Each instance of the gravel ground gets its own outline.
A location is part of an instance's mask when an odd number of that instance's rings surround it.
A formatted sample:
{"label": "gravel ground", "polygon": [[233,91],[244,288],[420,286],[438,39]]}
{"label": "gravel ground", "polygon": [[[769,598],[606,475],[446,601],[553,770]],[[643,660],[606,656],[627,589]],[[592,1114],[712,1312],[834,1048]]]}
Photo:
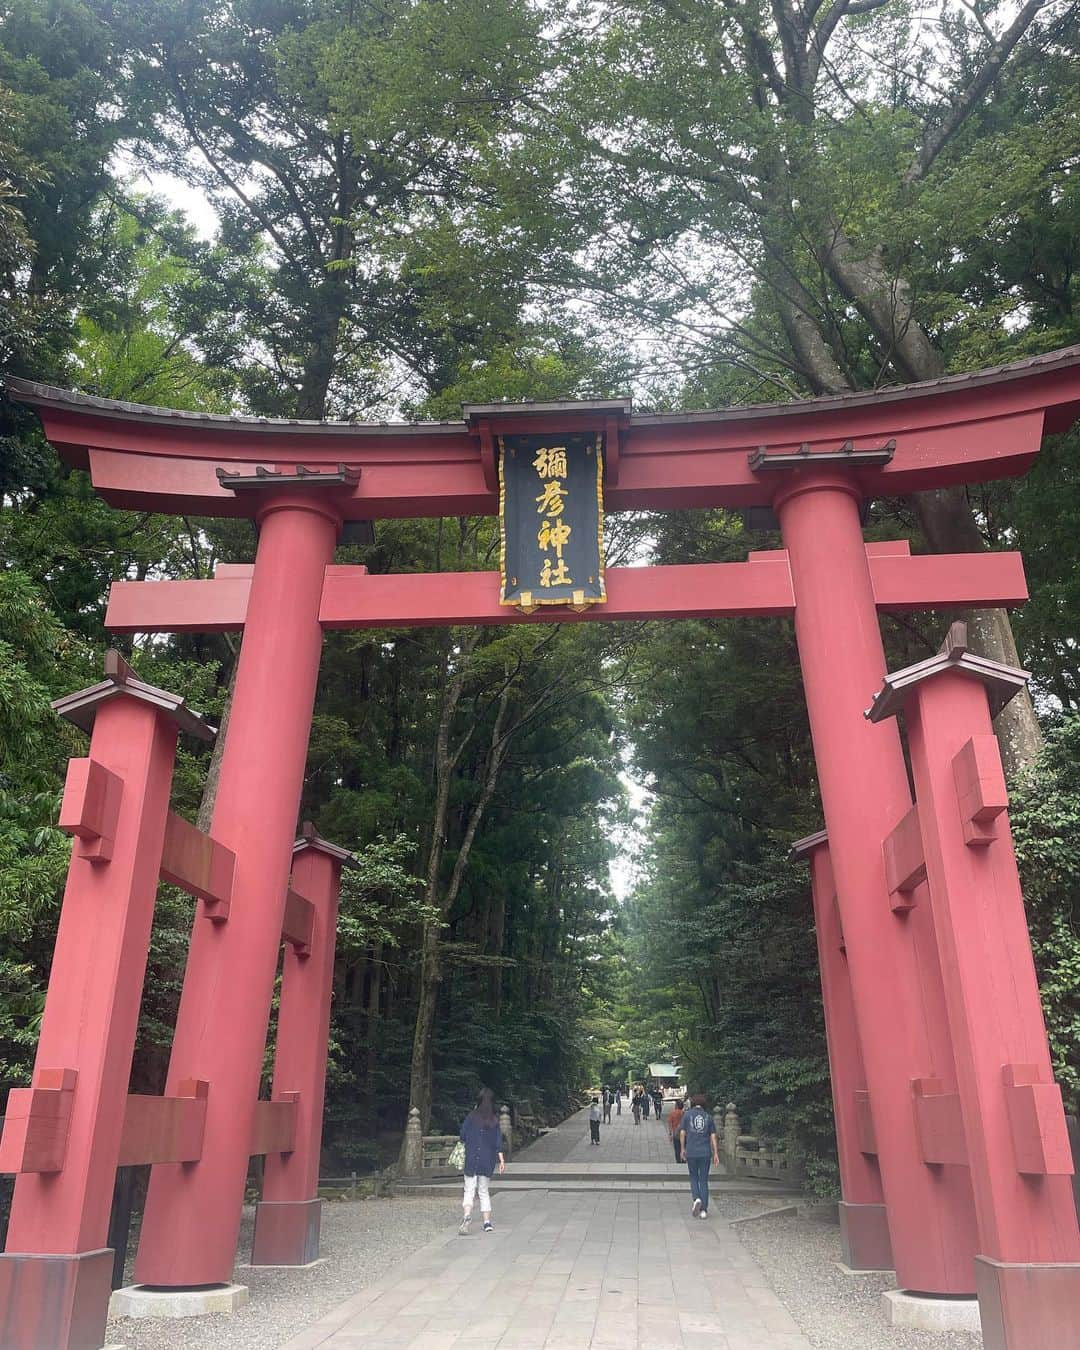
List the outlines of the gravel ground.
{"label": "gravel ground", "polygon": [[887,1326],[880,1308],[880,1293],[896,1286],[891,1276],[866,1274],[846,1276],[835,1267],[841,1256],[838,1224],[821,1215],[810,1214],[794,1216],[778,1216],[734,1228],[764,1270],[778,1295],[812,1344],[820,1350],[981,1350],[982,1336],[968,1333],[933,1333]]}
{"label": "gravel ground", "polygon": [[[460,1198],[456,1191],[445,1197],[417,1196],[347,1202],[327,1202],[323,1210],[321,1248],[325,1261],[309,1270],[257,1270],[238,1268],[234,1277],[250,1289],[251,1303],[235,1314],[173,1320],[120,1318],[108,1323],[108,1345],[123,1345],[128,1350],[274,1350],[321,1314],[387,1273],[398,1263],[441,1234],[453,1235],[460,1215]],[[255,1209],[245,1208],[239,1251],[248,1253]]]}

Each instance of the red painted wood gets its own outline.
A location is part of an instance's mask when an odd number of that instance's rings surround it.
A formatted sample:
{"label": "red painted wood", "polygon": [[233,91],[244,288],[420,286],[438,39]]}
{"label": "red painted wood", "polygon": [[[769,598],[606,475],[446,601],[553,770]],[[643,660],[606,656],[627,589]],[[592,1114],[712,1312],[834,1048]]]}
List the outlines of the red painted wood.
{"label": "red painted wood", "polygon": [[876,1157],[878,1151],[877,1140],[869,1091],[864,1089],[856,1089],[852,1094],[856,1132],[859,1149],[864,1153]]}
{"label": "red painted wood", "polygon": [[1071,1177],[1075,1171],[1070,1139],[1065,1119],[1061,1090],[1058,1084],[1041,1082],[1041,1071],[1038,1065],[1005,1065],[1003,1072],[1003,1081],[1015,1156],[1018,1170],[1031,1175],[1059,1175]]}
{"label": "red painted wood", "polygon": [[316,909],[312,902],[290,887],[287,892],[282,929],[283,940],[292,946],[300,957],[307,957],[310,953],[310,946],[314,929]]}
{"label": "red painted wood", "polygon": [[917,1125],[923,1160],[929,1164],[950,1164],[967,1166],[968,1161],[958,1092],[945,1090],[939,1079],[917,1079],[912,1085]]}
{"label": "red painted wood", "polygon": [[49,1175],[21,1175],[16,1182],[7,1237],[7,1251],[57,1254],[90,1252],[105,1246],[153,913],[177,735],[177,725],[167,713],[121,693],[97,707],[89,756],[123,782],[111,862],[93,863],[72,852],[34,1071],[62,1066],[76,1072],[63,1170]]}
{"label": "red painted wood", "polygon": [[861,1148],[856,1093],[865,1090],[866,1085],[831,865],[827,841],[822,843],[810,855],[812,894],[821,979],[843,1205],[850,1211],[854,1207],[881,1207],[874,1223],[846,1222],[853,1215],[842,1213],[846,1262],[855,1269],[889,1269],[892,1258],[887,1256],[887,1227],[880,1173],[876,1158]]}
{"label": "red painted wood", "polygon": [[[291,1151],[295,1148],[297,1113],[299,1093],[286,1093],[269,1101],[257,1099],[252,1117],[252,1128],[248,1151],[250,1155],[275,1155]],[[326,1056],[322,1056],[324,1065]]]}
{"label": "red painted wood", "polygon": [[995,736],[971,737],[954,759],[953,770],[966,843],[970,846],[980,847],[990,844],[997,836],[995,821],[1008,807],[1008,794]]}
{"label": "red painted wood", "polygon": [[[367,574],[365,568],[328,566],[320,613],[325,628],[405,627],[465,623],[494,624],[752,615],[779,616],[793,613],[794,602],[784,550],[751,555],[749,562],[607,569],[608,601],[579,614],[553,607],[529,616],[498,603],[498,573]],[[866,546],[877,608],[892,611],[978,604],[1019,604],[1028,597],[1019,553],[919,556],[878,553]],[[211,581],[113,582],[105,625],[114,632],[185,632],[238,630],[244,626],[251,569],[232,564]]]}
{"label": "red painted wood", "polygon": [[172,1286],[228,1282],[234,1262],[273,987],[281,943],[282,925],[322,642],[318,611],[325,568],[331,559],[338,525],[319,503],[297,492],[265,504],[211,833],[236,858],[230,917],[225,924],[195,922],[170,1063],[167,1093],[174,1096],[181,1079],[198,1078],[210,1082],[204,1152],[200,1161],[185,1168],[155,1167],[151,1175],[136,1266],[137,1281]]}
{"label": "red painted wood", "polygon": [[883,855],[886,873],[886,882],[894,911],[909,909],[915,903],[914,891],[925,880],[926,870],[918,818],[918,807],[913,805],[883,841]]}
{"label": "red painted wood", "polygon": [[[835,450],[848,439],[869,447],[896,440],[892,463],[860,473],[860,486],[867,495],[894,495],[955,483],[981,481],[1024,473],[1039,450],[1046,406],[1056,430],[1069,424],[1080,401],[1080,374],[1074,368],[1027,372],[1001,383],[885,392],[870,400],[771,406],[710,413],[632,417],[620,437],[618,481],[606,487],[609,510],[769,505],[776,485],[749,469],[748,454],[763,444],[774,452]],[[136,419],[69,406],[41,410],[47,436],[69,462],[90,469],[95,488],[111,503],[135,509],[229,515],[250,515],[253,506],[216,482],[217,465],[250,471],[258,464],[280,468],[345,462],[360,469],[360,481],[344,508],[346,519],[497,513],[498,493],[485,479],[480,439],[462,424],[386,427],[314,427],[284,434],[269,426],[147,416]],[[531,419],[543,430],[555,429],[551,415]]]}
{"label": "red painted wood", "polygon": [[222,920],[228,917],[235,865],[235,855],[179,815],[170,812],[167,820],[160,871],[163,880],[175,885],[207,903],[207,909],[211,917]]}
{"label": "red painted wood", "polygon": [[911,1098],[911,1080],[932,1073],[951,1086],[952,1056],[928,910],[919,904],[902,917],[891,910],[880,843],[912,804],[898,730],[868,724],[863,714],[873,690],[882,683],[885,667],[870,571],[851,484],[841,476],[822,473],[814,482],[789,483],[776,502],[790,563],[796,602],[795,624],[829,846],[842,920],[859,1040],[862,1051],[898,1281],[901,1286],[931,1293],[972,1293],[974,1286],[975,1227],[968,1176],[960,1167],[929,1168],[921,1162]]}
{"label": "red painted wood", "polygon": [[[935,931],[944,972],[947,1013],[956,1049],[957,1076],[976,1204],[980,1255],[1007,1262],[1080,1262],[1080,1236],[1069,1177],[1061,1175],[1021,1175],[1003,1066],[1027,1066],[1026,1075],[1049,1089],[1054,1082],[1007,813],[997,816],[997,839],[984,848],[968,848],[958,807],[956,761],[966,759],[971,738],[992,737],[989,709],[984,686],[960,671],[946,669],[912,687],[905,706],[912,770],[918,798]],[[1039,1104],[1061,1141],[1066,1125],[1057,1094],[1044,1094]],[[1080,1281],[1078,1277],[1073,1329],[1080,1324]]]}
{"label": "red painted wood", "polygon": [[90,861],[102,863],[111,858],[123,784],[117,776],[91,758],[79,758],[69,760],[63,797],[57,827],[76,836],[76,851]]}
{"label": "red painted wood", "polygon": [[75,1085],[78,1075],[72,1070],[35,1070],[34,1085],[29,1088],[14,1088],[9,1092],[5,1111],[3,1135],[0,1141],[0,1173],[57,1173],[64,1167]]}
{"label": "red painted wood", "polygon": [[126,1100],[119,1164],[125,1166],[158,1163],[190,1163],[198,1160],[202,1153],[209,1085],[203,1082],[190,1084],[190,1091],[169,1098],[130,1093]]}
{"label": "red painted wood", "polygon": [[[341,861],[314,847],[306,847],[294,854],[293,883],[309,900],[312,920],[308,954],[287,946],[284,951],[273,1082],[273,1097],[297,1093],[293,1147],[289,1153],[268,1152],[264,1163],[262,1196],[256,1219],[256,1230],[252,1251],[252,1264],[304,1264],[317,1256],[318,1227],[312,1233],[310,1213],[303,1207],[287,1220],[276,1207],[289,1203],[304,1206],[316,1200],[323,1125],[323,1111],[341,867]],[[277,1218],[263,1213],[263,1204],[270,1206]]]}

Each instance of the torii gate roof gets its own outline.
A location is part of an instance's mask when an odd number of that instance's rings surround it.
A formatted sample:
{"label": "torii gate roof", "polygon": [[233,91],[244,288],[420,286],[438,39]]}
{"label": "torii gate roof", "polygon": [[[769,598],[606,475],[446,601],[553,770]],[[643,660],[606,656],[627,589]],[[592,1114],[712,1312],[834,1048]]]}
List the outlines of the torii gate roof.
{"label": "torii gate roof", "polygon": [[250,497],[219,481],[218,468],[253,475],[260,469],[292,473],[298,467],[360,471],[354,486],[336,498],[346,520],[498,513],[493,438],[505,431],[548,433],[593,427],[605,434],[605,502],[609,510],[768,506],[776,486],[775,476],[750,463],[755,452],[813,455],[894,447],[890,462],[859,466],[858,479],[866,495],[890,495],[1022,474],[1031,465],[1045,433],[1066,430],[1080,415],[1080,345],[1011,363],[922,383],[794,401],[694,412],[634,414],[627,399],[465,407],[462,421],[422,423],[322,422],[194,413],[109,400],[9,377],[8,394],[39,412],[46,434],[67,464],[89,469],[96,490],[115,506],[167,512],[246,517],[256,509]]}

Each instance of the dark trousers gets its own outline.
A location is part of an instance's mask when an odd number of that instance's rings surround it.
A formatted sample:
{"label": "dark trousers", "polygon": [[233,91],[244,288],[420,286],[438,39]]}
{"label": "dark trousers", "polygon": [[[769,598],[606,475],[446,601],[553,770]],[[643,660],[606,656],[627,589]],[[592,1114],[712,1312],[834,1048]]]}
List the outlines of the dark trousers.
{"label": "dark trousers", "polygon": [[681,1148],[680,1141],[677,1134],[672,1138],[675,1162],[678,1163],[682,1162],[681,1155]]}
{"label": "dark trousers", "polygon": [[590,1120],[591,1143],[595,1144],[599,1144],[600,1140],[600,1121]]}
{"label": "dark trousers", "polygon": [[688,1158],[687,1163],[692,1199],[701,1201],[702,1208],[707,1210],[709,1201],[709,1187],[708,1183],[711,1164],[711,1157],[707,1155],[702,1158]]}

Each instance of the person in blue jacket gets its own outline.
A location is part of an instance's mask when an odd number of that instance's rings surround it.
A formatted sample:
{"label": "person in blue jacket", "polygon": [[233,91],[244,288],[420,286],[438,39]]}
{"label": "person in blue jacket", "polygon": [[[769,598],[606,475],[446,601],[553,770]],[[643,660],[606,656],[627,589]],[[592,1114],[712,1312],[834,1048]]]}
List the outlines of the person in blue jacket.
{"label": "person in blue jacket", "polygon": [[490,1232],[493,1228],[489,1181],[496,1167],[501,1175],[505,1170],[503,1142],[492,1091],[486,1087],[481,1089],[476,1105],[463,1122],[458,1136],[465,1147],[463,1217],[459,1230],[460,1235],[468,1235],[473,1205],[478,1193],[483,1223],[483,1231]]}

